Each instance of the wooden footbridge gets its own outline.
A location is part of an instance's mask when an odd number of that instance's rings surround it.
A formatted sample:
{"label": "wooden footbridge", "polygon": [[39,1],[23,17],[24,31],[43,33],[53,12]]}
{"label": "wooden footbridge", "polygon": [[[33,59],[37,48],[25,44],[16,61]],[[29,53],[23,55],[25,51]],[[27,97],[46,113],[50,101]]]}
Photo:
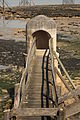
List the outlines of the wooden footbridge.
{"label": "wooden footbridge", "polygon": [[[28,22],[26,31],[27,35],[27,51],[25,55],[26,65],[22,74],[22,77],[20,83],[15,85],[15,96],[14,105],[13,109],[4,111],[4,120],[65,120],[70,117],[80,112],[80,102],[79,98],[80,94],[80,88],[78,85],[76,88],[62,63],[60,59],[59,60],[59,55],[56,51],[56,25],[54,21],[53,20],[42,15],[41,15],[32,19]],[[63,71],[67,78],[67,80],[65,80],[61,73],[59,67],[58,69],[58,65],[62,67]],[[67,103],[66,105],[66,101],[71,101]]]}

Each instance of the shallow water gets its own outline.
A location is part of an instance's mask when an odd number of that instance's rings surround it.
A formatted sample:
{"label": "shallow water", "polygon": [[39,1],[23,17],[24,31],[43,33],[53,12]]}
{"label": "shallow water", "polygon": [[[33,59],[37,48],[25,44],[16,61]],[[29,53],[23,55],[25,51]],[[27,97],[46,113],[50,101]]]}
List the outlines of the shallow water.
{"label": "shallow water", "polygon": [[25,40],[25,38],[17,36],[16,38],[13,31],[13,29],[24,29],[25,31],[26,28],[27,20],[7,20],[3,21],[1,18],[0,23],[0,39],[10,40],[23,41]]}
{"label": "shallow water", "polygon": [[3,28],[25,28],[26,26],[27,20],[4,20],[6,21],[0,20],[0,27]]}
{"label": "shallow water", "polygon": [[0,65],[0,70],[4,70],[9,68],[9,66]]}

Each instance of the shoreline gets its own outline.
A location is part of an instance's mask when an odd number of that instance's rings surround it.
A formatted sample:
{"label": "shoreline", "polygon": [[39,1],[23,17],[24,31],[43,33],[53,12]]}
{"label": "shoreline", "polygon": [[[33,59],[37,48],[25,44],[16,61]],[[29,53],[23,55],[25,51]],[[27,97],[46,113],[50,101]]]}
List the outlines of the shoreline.
{"label": "shoreline", "polygon": [[[59,5],[42,5],[28,6],[20,6],[22,7],[16,6],[18,7],[5,8],[5,19],[9,20],[10,19],[23,19],[30,18],[34,17],[38,15],[42,15],[42,14],[47,16],[50,17],[80,17],[80,4],[72,4],[74,5],[69,4],[65,5],[61,4]],[[0,16],[4,16],[2,15],[3,13],[2,8],[0,8]]]}

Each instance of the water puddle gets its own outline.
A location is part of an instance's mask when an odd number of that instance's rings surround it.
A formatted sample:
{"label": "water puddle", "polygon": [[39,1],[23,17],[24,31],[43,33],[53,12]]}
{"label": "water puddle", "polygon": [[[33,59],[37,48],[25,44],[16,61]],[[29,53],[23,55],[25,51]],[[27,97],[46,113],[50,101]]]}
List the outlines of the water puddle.
{"label": "water puddle", "polygon": [[67,35],[63,35],[59,33],[57,35],[57,39],[60,40],[68,41],[72,41],[72,36]]}
{"label": "water puddle", "polygon": [[27,20],[4,20],[6,21],[0,20],[0,27],[5,28],[25,28],[26,26]]}
{"label": "water puddle", "polygon": [[0,70],[5,70],[11,68],[8,66],[0,65]]}
{"label": "water puddle", "polygon": [[80,38],[80,36],[79,34],[76,38],[76,35],[63,34],[59,33],[57,35],[57,40],[67,41],[72,42],[78,42]]}

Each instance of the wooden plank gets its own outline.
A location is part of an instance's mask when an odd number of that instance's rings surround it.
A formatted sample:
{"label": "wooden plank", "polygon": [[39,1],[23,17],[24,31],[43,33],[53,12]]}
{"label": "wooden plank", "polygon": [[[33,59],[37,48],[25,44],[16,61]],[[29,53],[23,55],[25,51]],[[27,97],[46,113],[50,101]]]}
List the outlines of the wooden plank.
{"label": "wooden plank", "polygon": [[80,113],[80,100],[72,104],[67,106],[66,108],[65,106],[65,118],[69,118],[69,117],[74,115]]}
{"label": "wooden plank", "polygon": [[69,92],[66,94],[60,97],[59,96],[58,102],[59,104],[65,101],[66,100],[71,98],[74,97],[80,96],[80,86],[78,86],[78,87],[70,92]]}
{"label": "wooden plank", "polygon": [[6,110],[4,112],[3,120],[9,120],[10,116],[10,109]]}
{"label": "wooden plank", "polygon": [[19,104],[18,103],[19,98],[20,100],[20,96],[18,96],[18,91],[20,84],[21,83],[17,83],[16,85],[15,83],[15,91],[14,104],[14,108],[17,108]]}
{"label": "wooden plank", "polygon": [[16,109],[12,112],[12,116],[18,116],[21,117],[19,116],[24,117],[28,117],[32,116],[36,117],[41,116],[56,116],[59,109],[57,108],[21,108],[17,109],[16,111]]}
{"label": "wooden plank", "polygon": [[[61,74],[58,70],[59,69],[55,68],[56,72],[64,84],[65,86],[69,91],[70,92],[72,92],[72,90],[64,79]],[[73,96],[75,100],[77,100],[79,99],[75,96]]]}
{"label": "wooden plank", "polygon": [[26,58],[28,54],[24,53],[23,54]]}
{"label": "wooden plank", "polygon": [[64,109],[61,108],[59,112],[59,115],[57,116],[57,120],[65,120],[65,116]]}

